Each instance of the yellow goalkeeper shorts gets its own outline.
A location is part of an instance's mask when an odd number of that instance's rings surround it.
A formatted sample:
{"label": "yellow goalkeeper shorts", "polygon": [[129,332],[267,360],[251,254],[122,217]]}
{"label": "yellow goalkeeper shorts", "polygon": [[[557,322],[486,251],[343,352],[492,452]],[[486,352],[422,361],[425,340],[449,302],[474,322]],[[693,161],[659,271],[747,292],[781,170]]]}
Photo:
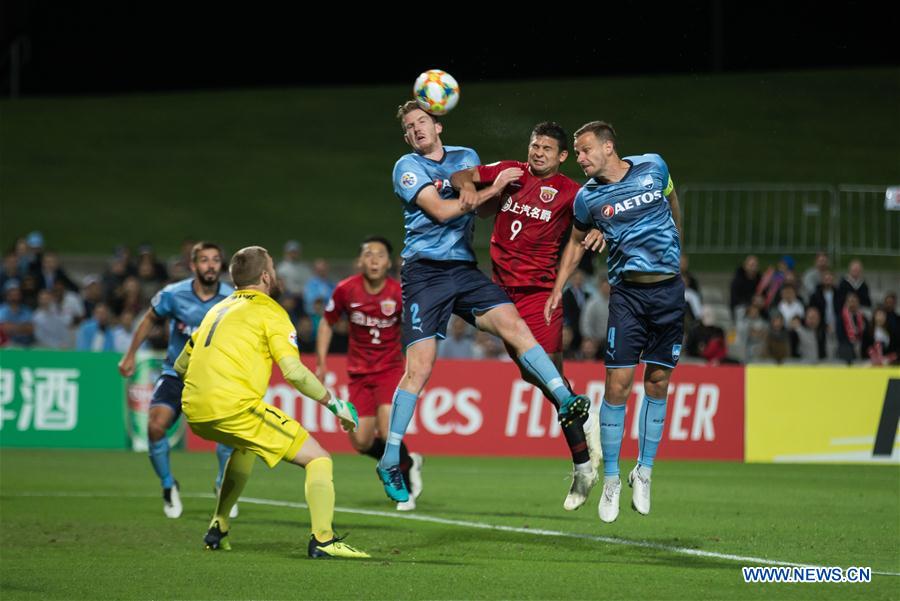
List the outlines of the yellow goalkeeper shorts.
{"label": "yellow goalkeeper shorts", "polygon": [[264,401],[260,402],[252,407],[235,415],[216,420],[200,422],[188,422],[193,432],[202,438],[224,444],[231,447],[251,451],[263,459],[269,467],[273,467],[283,460],[291,461],[310,435],[300,423]]}

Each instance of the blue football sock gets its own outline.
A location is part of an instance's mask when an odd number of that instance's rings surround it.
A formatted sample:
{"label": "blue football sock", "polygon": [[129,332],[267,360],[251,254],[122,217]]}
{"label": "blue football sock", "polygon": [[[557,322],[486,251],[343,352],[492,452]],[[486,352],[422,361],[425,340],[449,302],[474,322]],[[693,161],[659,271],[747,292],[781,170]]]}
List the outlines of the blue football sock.
{"label": "blue football sock", "polygon": [[524,353],[520,358],[521,364],[528,370],[530,374],[541,382],[547,390],[551,392],[557,403],[561,404],[571,395],[571,391],[567,388],[565,381],[561,376],[550,358],[539,344]]}
{"label": "blue football sock", "polygon": [[397,388],[393,398],[390,419],[390,432],[386,443],[384,453],[378,465],[383,469],[398,465],[400,460],[400,447],[406,431],[413,416],[417,398],[416,394]]}
{"label": "blue football sock", "polygon": [[663,434],[666,412],[666,399],[655,399],[645,395],[641,406],[639,418],[639,447],[638,464],[647,468],[652,468],[654,459]]}
{"label": "blue football sock", "polygon": [[169,441],[165,436],[157,442],[149,441],[149,457],[154,470],[160,479],[163,488],[171,488],[174,484],[174,479],[170,471],[169,454]]}
{"label": "blue football sock", "polygon": [[609,405],[604,397],[600,408],[601,445],[603,453],[604,476],[619,476],[619,458],[624,430],[625,410],[625,404],[619,405]]}
{"label": "blue football sock", "polygon": [[218,461],[219,468],[215,483],[216,490],[221,488],[227,463],[232,453],[233,449],[221,443],[217,443],[216,448],[216,454]]}

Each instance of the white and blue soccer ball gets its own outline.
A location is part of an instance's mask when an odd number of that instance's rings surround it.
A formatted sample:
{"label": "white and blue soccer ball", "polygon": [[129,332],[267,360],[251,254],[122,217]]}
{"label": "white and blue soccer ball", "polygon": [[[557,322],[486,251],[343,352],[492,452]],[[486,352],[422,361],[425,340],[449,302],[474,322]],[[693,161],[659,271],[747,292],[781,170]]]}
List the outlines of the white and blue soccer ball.
{"label": "white and blue soccer ball", "polygon": [[457,105],[460,95],[460,88],[455,78],[445,71],[438,69],[431,69],[419,75],[414,84],[414,97],[420,107],[425,111],[433,115],[444,115]]}

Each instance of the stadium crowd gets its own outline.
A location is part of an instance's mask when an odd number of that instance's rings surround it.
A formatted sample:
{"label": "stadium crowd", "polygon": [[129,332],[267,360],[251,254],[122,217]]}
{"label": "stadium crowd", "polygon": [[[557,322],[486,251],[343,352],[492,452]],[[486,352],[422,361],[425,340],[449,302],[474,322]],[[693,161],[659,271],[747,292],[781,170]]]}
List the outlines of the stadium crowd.
{"label": "stadium crowd", "polygon": [[[688,360],[710,363],[864,363],[880,365],[900,364],[900,325],[895,292],[887,292],[875,304],[860,260],[851,260],[844,275],[833,273],[828,254],[821,252],[809,269],[798,275],[790,255],[763,270],[756,256],[748,255],[734,273],[730,287],[730,319],[724,320],[704,302],[699,281],[689,270],[688,258],[683,255],[681,275],[685,283],[686,320],[684,354]],[[4,256],[0,278],[3,300],[0,309],[0,346],[125,352],[140,316],[148,309],[152,296],[168,283],[191,277],[190,252],[195,240],[185,240],[179,254],[162,262],[149,244],[140,245],[134,253],[126,246],[116,247],[103,274],[88,274],[76,281],[66,270],[57,253],[47,249],[40,231],[20,238]],[[296,325],[302,353],[314,353],[317,328],[336,283],[325,258],[304,262],[300,242],[288,240],[276,268],[283,290],[279,300]],[[570,280],[563,296],[564,356],[570,360],[602,360],[605,352],[610,287],[604,272],[592,274],[592,262],[586,261]],[[500,339],[476,330],[455,316],[437,353],[440,358],[509,360]],[[346,352],[348,325],[345,320],[335,325],[331,348],[334,353]],[[167,331],[162,324],[155,327],[145,344],[150,349],[165,350]]]}

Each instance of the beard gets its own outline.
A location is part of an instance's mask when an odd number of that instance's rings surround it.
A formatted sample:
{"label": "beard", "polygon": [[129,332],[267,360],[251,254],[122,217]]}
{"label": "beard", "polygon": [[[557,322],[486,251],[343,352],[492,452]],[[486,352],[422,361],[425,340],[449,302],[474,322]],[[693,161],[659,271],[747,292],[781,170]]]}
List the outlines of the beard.
{"label": "beard", "polygon": [[220,277],[220,273],[216,272],[208,272],[204,274],[198,274],[198,278],[202,286],[212,286],[218,283]]}
{"label": "beard", "polygon": [[277,302],[281,296],[283,292],[279,283],[276,278],[272,283],[269,288],[268,296]]}

